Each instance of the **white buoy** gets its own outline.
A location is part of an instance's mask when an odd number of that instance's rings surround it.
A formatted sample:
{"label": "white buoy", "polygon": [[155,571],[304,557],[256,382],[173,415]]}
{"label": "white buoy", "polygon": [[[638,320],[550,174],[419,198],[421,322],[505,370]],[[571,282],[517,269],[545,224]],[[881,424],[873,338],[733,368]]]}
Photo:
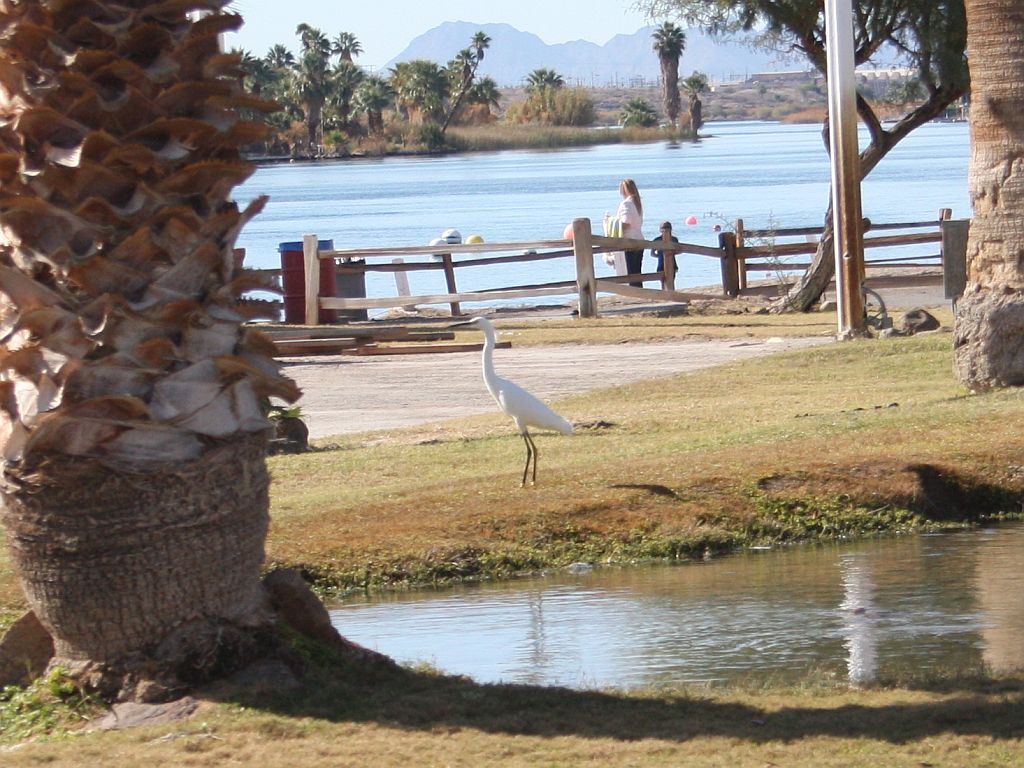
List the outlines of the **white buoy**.
{"label": "white buoy", "polygon": [[462,237],[460,232],[456,229],[447,229],[442,233],[441,238],[448,244],[462,244]]}
{"label": "white buoy", "polygon": [[[428,244],[430,247],[443,246],[449,244],[447,240],[439,237],[431,240]],[[444,255],[440,252],[432,254],[432,258],[440,260]]]}

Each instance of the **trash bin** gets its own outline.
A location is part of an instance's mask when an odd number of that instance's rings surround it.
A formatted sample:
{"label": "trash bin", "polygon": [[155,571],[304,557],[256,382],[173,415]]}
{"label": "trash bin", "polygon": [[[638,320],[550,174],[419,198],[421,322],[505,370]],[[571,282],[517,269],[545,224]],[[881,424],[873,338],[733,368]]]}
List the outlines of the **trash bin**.
{"label": "trash bin", "polygon": [[[338,298],[366,298],[366,273],[360,269],[346,270],[345,266],[361,267],[365,264],[365,260],[350,260],[337,265],[335,273],[334,296]],[[357,320],[368,320],[368,313],[366,309],[349,309],[347,310],[337,310],[338,319]]]}
{"label": "trash bin", "polygon": [[[281,261],[282,287],[284,302],[284,322],[291,324],[305,324],[305,278],[303,241],[279,243],[279,250]],[[320,272],[319,297],[335,297],[335,263],[333,259],[320,259]],[[332,323],[337,321],[336,310],[319,309],[319,323]],[[333,240],[318,240],[318,250],[333,250]]]}

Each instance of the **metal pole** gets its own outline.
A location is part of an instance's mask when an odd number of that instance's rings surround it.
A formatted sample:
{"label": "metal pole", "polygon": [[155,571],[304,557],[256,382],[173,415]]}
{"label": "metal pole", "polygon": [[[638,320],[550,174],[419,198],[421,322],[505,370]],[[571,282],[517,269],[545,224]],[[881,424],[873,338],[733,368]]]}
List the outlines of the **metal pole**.
{"label": "metal pole", "polygon": [[825,13],[829,126],[829,140],[831,156],[831,189],[833,216],[838,330],[841,338],[865,333],[864,303],[862,289],[864,266],[860,187],[859,152],[857,134],[856,89],[852,5],[850,0],[825,0]]}

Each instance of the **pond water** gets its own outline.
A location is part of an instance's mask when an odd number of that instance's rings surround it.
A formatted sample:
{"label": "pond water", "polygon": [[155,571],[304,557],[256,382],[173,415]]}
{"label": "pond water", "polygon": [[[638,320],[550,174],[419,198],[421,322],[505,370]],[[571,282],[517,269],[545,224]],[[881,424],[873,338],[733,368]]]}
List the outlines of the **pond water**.
{"label": "pond water", "polygon": [[817,675],[860,682],[907,673],[1024,669],[1024,591],[1019,588],[1024,568],[1024,524],[1011,524],[970,531],[878,539],[838,545],[802,546],[741,554],[699,563],[631,568],[579,568],[515,582],[347,599],[331,609],[333,623],[345,637],[406,663],[427,662],[449,673],[467,675],[478,681],[589,687],[630,687],[731,682],[798,682]]}
{"label": "pond water", "polygon": [[[645,235],[653,237],[661,220],[673,220],[677,236],[686,243],[717,245],[713,224],[729,225],[741,217],[748,228],[820,225],[828,202],[829,168],[819,126],[756,122],[710,123],[701,142],[674,144],[607,145],[577,149],[460,154],[440,157],[396,157],[338,162],[281,164],[262,167],[235,195],[242,204],[260,193],[271,196],[266,210],[243,231],[237,245],[247,248],[249,265],[262,268],[280,267],[279,243],[299,241],[305,233],[333,240],[336,248],[425,245],[451,227],[494,243],[560,238],[567,223],[583,215],[597,222],[618,205],[618,182],[632,176],[638,183],[645,206]],[[955,217],[969,217],[967,182],[969,139],[966,123],[930,123],[916,130],[890,153],[865,181],[862,192],[864,215],[879,223],[936,219],[939,208],[952,207]],[[569,258],[523,264],[458,269],[459,289],[468,290],[574,279],[573,260]],[[680,288],[720,282],[717,259],[688,257],[676,282]],[[446,293],[441,272],[419,272],[410,275],[412,293]],[[395,296],[394,276],[372,272],[367,279],[367,296]],[[696,226],[684,224],[691,214],[699,219]],[[612,273],[600,262],[599,275]]]}

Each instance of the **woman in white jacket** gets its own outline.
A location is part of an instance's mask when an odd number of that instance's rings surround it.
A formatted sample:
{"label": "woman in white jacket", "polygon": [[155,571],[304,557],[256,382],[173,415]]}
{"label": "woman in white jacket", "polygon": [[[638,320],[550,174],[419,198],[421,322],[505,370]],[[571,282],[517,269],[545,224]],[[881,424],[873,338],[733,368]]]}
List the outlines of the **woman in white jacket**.
{"label": "woman in white jacket", "polygon": [[[643,239],[643,208],[641,198],[635,180],[628,178],[621,181],[619,189],[622,200],[618,208],[616,215],[622,225],[622,238]],[[642,267],[643,249],[625,251],[626,270],[628,274],[642,274]],[[642,282],[630,282],[631,286],[642,287]]]}

